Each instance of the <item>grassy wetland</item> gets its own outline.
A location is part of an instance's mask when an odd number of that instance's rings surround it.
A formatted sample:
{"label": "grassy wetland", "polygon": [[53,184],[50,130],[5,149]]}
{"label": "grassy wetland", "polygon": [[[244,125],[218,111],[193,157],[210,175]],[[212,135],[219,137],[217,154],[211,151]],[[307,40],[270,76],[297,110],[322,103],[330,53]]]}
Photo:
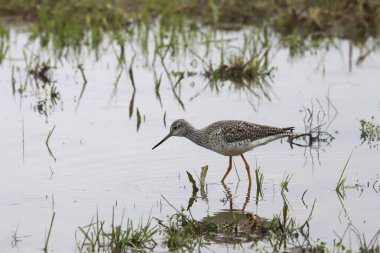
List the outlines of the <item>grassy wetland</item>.
{"label": "grassy wetland", "polygon": [[[251,252],[380,252],[380,152],[380,96],[379,79],[380,3],[376,0],[342,1],[240,1],[236,0],[204,1],[159,0],[155,1],[80,0],[76,1],[0,0],[0,116],[1,122],[0,155],[0,252]],[[258,148],[245,155],[251,167],[253,183],[249,185],[243,161],[233,159],[233,168],[224,185],[219,182],[228,166],[228,158],[201,148],[183,138],[172,138],[155,150],[150,150],[168,131],[170,123],[182,117],[200,128],[217,120],[236,119],[284,127],[294,126],[304,137],[289,142],[285,139]]]}

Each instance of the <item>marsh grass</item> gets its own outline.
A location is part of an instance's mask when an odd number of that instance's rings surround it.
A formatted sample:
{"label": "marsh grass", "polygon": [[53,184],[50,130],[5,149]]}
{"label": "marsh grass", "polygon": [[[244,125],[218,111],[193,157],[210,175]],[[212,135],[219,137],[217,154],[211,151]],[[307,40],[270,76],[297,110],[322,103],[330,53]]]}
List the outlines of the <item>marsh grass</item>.
{"label": "marsh grass", "polygon": [[258,204],[259,198],[263,198],[263,188],[264,174],[260,172],[260,168],[256,166],[257,168],[255,170],[256,188],[256,204]]}
{"label": "marsh grass", "polygon": [[364,253],[376,253],[380,252],[380,230],[379,230],[374,234],[372,238],[366,238],[364,234],[359,231],[356,227],[351,224],[350,228],[351,230],[355,235],[358,241],[360,246],[359,247],[359,252]]}
{"label": "marsh grass", "polygon": [[351,158],[353,153],[353,151],[352,151],[343,168],[341,172],[340,176],[336,185],[335,190],[338,195],[340,198],[344,198],[345,196],[345,189],[349,187],[345,183],[347,178],[343,176],[345,175],[344,174],[346,170],[346,169]]}
{"label": "marsh grass", "polygon": [[375,123],[374,121],[375,117],[373,116],[368,120],[360,119],[360,132],[361,130],[360,139],[362,140],[362,144],[366,141],[370,148],[378,148],[380,140],[380,125]]}
{"label": "marsh grass", "polygon": [[[347,226],[342,235],[336,234],[337,238],[334,241],[334,247],[332,252],[355,252],[351,247],[351,241],[356,239],[358,243],[358,248],[356,252],[365,253],[376,253],[380,252],[380,229],[370,238],[366,237],[355,225],[350,222]],[[345,245],[343,241],[347,240],[348,236],[349,246]]]}
{"label": "marsh grass", "polygon": [[[193,217],[189,208],[186,211],[183,207],[180,210],[176,208],[163,196],[161,197],[175,210],[175,214],[168,216],[166,220],[161,220],[157,219],[161,229],[161,233],[164,238],[164,243],[170,251],[190,251],[206,249],[209,244],[215,242],[218,244],[232,244],[237,246],[242,243],[255,242],[251,247],[256,249],[255,246],[258,241],[267,242],[270,246],[270,252],[274,251],[277,252],[297,247],[308,252],[326,252],[321,249],[327,250],[326,244],[318,240],[315,243],[310,237],[310,224],[315,207],[316,200],[314,200],[312,207],[305,221],[299,224],[296,218],[291,216],[288,201],[283,196],[283,206],[281,212],[273,215],[272,219],[263,218],[253,213],[239,213],[239,217],[232,215],[233,219],[220,218],[207,215],[203,220],[197,220]],[[283,180],[289,183],[291,176],[285,175]],[[195,185],[195,180],[189,177],[189,181],[192,181]],[[230,210],[234,214],[236,211]]]}
{"label": "marsh grass", "polygon": [[[298,48],[300,43],[306,43],[312,37],[312,41],[328,40],[332,37],[341,37],[340,32],[345,30],[347,24],[341,24],[333,17],[348,18],[338,10],[344,10],[351,15],[353,22],[363,26],[361,36],[365,39],[377,37],[379,7],[371,0],[366,0],[361,3],[350,3],[350,7],[340,4],[315,3],[311,5],[306,1],[300,1],[296,4],[290,2],[279,5],[274,1],[245,1],[229,0],[216,3],[212,1],[174,1],[162,0],[137,3],[131,1],[107,0],[102,1],[90,0],[48,1],[0,0],[0,13],[12,17],[21,17],[28,22],[29,42],[34,41],[54,55],[51,62],[59,62],[73,54],[78,57],[86,48],[97,56],[96,61],[103,51],[112,47],[117,60],[119,69],[124,69],[128,56],[126,48],[131,42],[141,46],[141,52],[132,47],[133,54],[137,54],[146,60],[146,66],[155,68],[156,59],[161,59],[163,67],[172,86],[172,91],[181,108],[185,111],[185,105],[180,93],[181,86],[186,85],[187,78],[184,74],[172,77],[172,73],[191,73],[186,70],[175,71],[165,67],[171,59],[203,47],[206,53],[199,57],[205,66],[203,73],[210,81],[209,87],[217,92],[226,83],[232,85],[235,90],[246,93],[248,102],[257,110],[256,102],[262,98],[270,100],[272,79],[275,68],[269,63],[273,54],[272,45],[277,39],[287,41],[286,46]],[[28,76],[34,80],[35,85],[43,84],[46,95],[40,95],[34,109],[47,117],[60,101],[59,87],[52,79],[53,66],[49,62],[30,58],[25,60],[28,66]],[[229,43],[231,39],[219,38],[215,35],[219,30],[245,30],[243,45],[239,47]],[[9,24],[0,24],[0,64],[9,51]],[[30,79],[18,84],[12,74],[13,91],[27,92]],[[209,59],[210,53],[215,48],[220,49],[220,59],[212,65]],[[130,118],[137,111],[134,107],[136,86],[132,82],[133,90],[129,111]],[[156,97],[162,107],[159,91],[162,80],[162,72],[155,80]],[[338,31],[330,32],[330,24],[325,27],[323,19],[326,15]],[[82,70],[78,68],[82,72],[83,86],[79,98],[83,95],[87,82]],[[248,30],[243,24],[251,24],[252,29]],[[266,16],[277,17],[270,20],[264,21]],[[252,12],[257,14],[253,19]],[[133,55],[130,70],[133,64]],[[362,15],[367,16],[364,20]]]}
{"label": "marsh grass", "polygon": [[201,174],[199,179],[201,188],[204,187],[205,187],[206,182],[206,178],[208,170],[208,165],[204,166],[201,169]]}
{"label": "marsh grass", "polygon": [[199,191],[198,187],[197,186],[196,182],[193,177],[191,173],[187,171],[186,171],[188,178],[188,179],[192,186],[193,192],[194,193],[195,191],[195,193]]}
{"label": "marsh grass", "polygon": [[159,221],[159,223],[163,228],[164,238],[164,242],[167,246],[170,251],[179,251],[177,250],[193,251],[196,247],[200,248],[205,246],[209,244],[208,241],[215,236],[218,230],[218,226],[207,217],[202,221],[198,221],[193,218],[189,215],[185,214],[184,209],[169,217],[166,223]]}
{"label": "marsh grass", "polygon": [[7,28],[0,23],[0,64],[2,63],[6,56],[8,52],[10,47],[9,44],[9,37],[10,39],[9,31]]}
{"label": "marsh grass", "polygon": [[215,236],[218,231],[218,226],[207,216],[201,221],[196,220],[191,214],[190,210],[186,211],[182,208],[180,210],[175,207],[163,196],[161,197],[166,201],[168,205],[172,207],[175,211],[174,215],[169,215],[165,221],[164,220],[156,219],[161,228],[161,232],[164,237],[164,243],[170,251],[188,251],[192,252],[196,248],[200,249],[200,248],[208,245],[210,240],[215,237]]}
{"label": "marsh grass", "polygon": [[[162,101],[160,93],[160,88],[162,80],[162,72],[158,78],[155,70],[154,72],[154,76],[155,90],[156,99],[159,101],[161,107],[163,106],[162,103]],[[164,124],[166,128],[166,122],[164,119]]]}
{"label": "marsh grass", "polygon": [[58,84],[53,79],[53,70],[56,68],[50,64],[50,60],[43,61],[32,53],[27,53],[27,50],[23,50],[23,56],[24,66],[20,67],[16,65],[13,65],[11,75],[11,83],[13,95],[19,95],[21,101],[23,98],[32,98],[36,101],[32,102],[34,110],[40,114],[45,116],[47,121],[49,114],[60,104],[61,94],[58,88]]}
{"label": "marsh grass", "polygon": [[190,198],[189,199],[188,203],[187,210],[191,210],[190,209],[193,205],[197,197],[197,194],[199,190],[193,177],[190,172],[186,171],[188,178],[188,179],[192,186],[192,193]]}
{"label": "marsh grass", "polygon": [[83,81],[82,88],[80,93],[78,99],[76,107],[76,111],[78,110],[79,106],[81,100],[87,85],[88,81],[87,82],[87,77],[86,77],[83,64],[78,64],[77,68],[81,74]]}
{"label": "marsh grass", "polygon": [[227,61],[223,60],[223,56],[222,55],[220,65],[215,70],[210,64],[208,69],[206,69],[205,74],[206,77],[210,78],[210,80],[229,80],[234,81],[240,83],[247,82],[251,82],[256,81],[260,83],[261,79],[270,78],[274,68],[268,68],[268,65],[265,59],[266,52],[265,51],[259,55],[255,55],[248,59],[246,59],[244,55],[232,55],[227,58]]}
{"label": "marsh grass", "polygon": [[152,250],[156,247],[157,244],[153,237],[158,231],[157,226],[153,226],[150,217],[144,224],[141,219],[137,226],[128,218],[125,225],[123,222],[123,216],[120,223],[116,224],[115,219],[114,212],[113,210],[112,219],[112,223],[110,228],[106,228],[106,224],[105,221],[100,220],[97,212],[95,222],[92,218],[90,224],[78,228],[78,233],[83,237],[81,242],[78,241],[78,248],[79,252],[125,252],[129,250],[137,251]]}
{"label": "marsh grass", "polygon": [[41,61],[37,58],[35,62],[36,62],[34,66],[33,67],[29,69],[29,73],[35,80],[37,87],[41,81],[43,87],[52,83],[52,79],[50,71],[53,68],[48,61],[46,62],[39,62]]}
{"label": "marsh grass", "polygon": [[[194,218],[190,210],[178,209],[171,204],[163,195],[163,199],[175,210],[174,214],[169,215],[164,219],[154,219],[158,222],[158,226],[152,225],[152,218],[143,223],[141,219],[136,227],[129,218],[124,224],[124,212],[120,222],[116,223],[113,210],[111,226],[107,228],[105,221],[100,220],[98,214],[91,220],[90,224],[79,228],[76,234],[79,252],[133,252],[152,251],[161,243],[160,249],[165,251],[178,252],[189,252],[206,250],[211,243],[224,244],[230,244],[238,246],[244,243],[253,242],[250,249],[261,250],[257,246],[258,241],[266,243],[270,248],[266,252],[292,252],[292,249],[298,249],[304,252],[330,252],[325,242],[318,240],[314,241],[310,236],[310,225],[317,200],[314,200],[312,207],[305,221],[298,223],[296,218],[291,216],[288,202],[284,200],[281,212],[273,215],[272,219],[263,218],[253,213],[239,213],[241,217],[245,216],[243,222],[237,218],[230,221],[222,221],[207,215],[200,220]],[[360,247],[360,252],[378,252],[379,247],[378,240],[380,232],[378,232],[369,240],[363,237],[358,231],[351,228],[353,233],[357,236]],[[334,242],[334,249],[349,249],[343,245],[343,239],[346,235],[346,231],[343,236]]]}
{"label": "marsh grass", "polygon": [[[78,54],[86,46],[98,56],[101,43],[107,38],[114,50],[119,66],[125,66],[125,44],[132,38],[137,38],[144,54],[148,54],[148,41],[153,33],[155,44],[155,54],[162,50],[167,51],[174,55],[184,49],[188,49],[197,42],[197,37],[201,34],[207,48],[215,43],[209,34],[205,34],[200,27],[208,27],[212,30],[239,30],[247,25],[264,28],[264,35],[270,30],[275,32],[284,47],[289,48],[290,56],[302,55],[306,52],[334,46],[334,38],[348,39],[356,45],[363,46],[363,54],[359,56],[360,63],[371,51],[364,44],[372,38],[378,38],[380,33],[380,8],[376,0],[326,2],[318,1],[311,3],[306,0],[290,1],[279,4],[276,0],[260,1],[245,1],[231,0],[216,2],[207,0],[201,2],[193,0],[188,1],[174,0],[141,1],[143,2],[112,0],[84,0],[52,1],[0,0],[0,15],[29,22],[30,39],[38,41],[42,47],[51,47],[58,57],[65,56],[71,49]],[[252,79],[269,71],[270,68],[262,73],[263,67],[257,57],[245,59],[238,55],[224,61],[210,73],[219,78],[239,78],[243,75]],[[8,45],[3,42],[0,46],[0,60],[4,57],[9,50]],[[6,25],[0,25],[0,34],[7,34]],[[266,43],[272,40],[267,38]]]}
{"label": "marsh grass", "polygon": [[207,200],[206,175],[207,177],[208,165],[201,167],[201,171],[200,176],[195,172],[196,177],[198,178],[199,186],[190,172],[186,171],[188,178],[188,179],[192,186],[192,194],[190,198],[189,199],[187,210],[189,211],[192,206],[197,198],[198,197],[197,195],[200,189],[200,192],[202,200]]}
{"label": "marsh grass", "polygon": [[282,180],[280,185],[281,187],[281,194],[284,195],[286,191],[287,192],[289,191],[288,187],[291,179],[293,175],[285,174]]}
{"label": "marsh grass", "polygon": [[50,224],[47,236],[46,237],[44,246],[43,250],[44,252],[48,252],[48,247],[51,234],[53,225],[54,223],[55,216],[55,212],[53,212],[53,213]]}
{"label": "marsh grass", "polygon": [[29,4],[30,9],[29,12],[36,21],[30,28],[32,40],[38,38],[42,46],[48,46],[50,41],[58,51],[69,46],[79,51],[83,44],[95,49],[99,46],[103,39],[106,31],[116,32],[121,29],[127,30],[129,23],[126,14],[122,10],[121,5],[110,1],[97,1],[91,0],[71,1],[62,2],[58,1],[54,2],[49,2],[39,5]]}
{"label": "marsh grass", "polygon": [[[130,119],[133,115],[134,108],[134,104],[136,92],[137,91],[136,88],[134,75],[133,70],[133,66],[136,55],[135,54],[132,58],[128,72],[129,79],[130,79],[133,90],[132,95],[130,102],[129,109],[129,117]],[[140,113],[137,117],[137,132],[139,128],[141,123],[141,116]],[[140,123],[138,122],[139,120],[140,119]],[[136,112],[137,114],[137,109]],[[140,118],[139,117],[140,115]]]}
{"label": "marsh grass", "polygon": [[141,117],[142,119],[140,112],[138,108],[136,108],[136,113],[137,121],[136,125],[137,124],[136,128],[137,126],[137,131],[139,131],[141,124],[142,120],[141,122]]}

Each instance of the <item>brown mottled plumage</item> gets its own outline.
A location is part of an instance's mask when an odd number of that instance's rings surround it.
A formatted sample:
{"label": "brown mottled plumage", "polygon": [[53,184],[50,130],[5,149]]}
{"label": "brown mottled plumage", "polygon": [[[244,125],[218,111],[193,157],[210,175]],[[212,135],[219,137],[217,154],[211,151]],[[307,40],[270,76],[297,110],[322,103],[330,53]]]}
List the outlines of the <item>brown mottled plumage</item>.
{"label": "brown mottled plumage", "polygon": [[178,136],[185,137],[197,144],[205,148],[230,157],[228,169],[222,180],[222,183],[232,168],[232,156],[240,155],[243,159],[246,167],[250,182],[251,180],[249,165],[242,154],[258,146],[263,145],[278,139],[286,137],[293,136],[293,127],[281,128],[256,124],[243,121],[232,120],[218,121],[211,124],[202,129],[196,129],[189,123],[182,119],[180,119],[173,122],[170,129],[170,133],[152,149],[157,147],[171,136]]}
{"label": "brown mottled plumage", "polygon": [[252,141],[258,140],[267,137],[275,135],[283,135],[288,136],[294,128],[292,127],[284,128],[280,128],[256,124],[248,122],[242,121],[224,120],[226,121],[219,121],[211,124],[205,128],[210,129],[217,129],[217,128],[221,129],[221,134],[225,141],[228,143],[247,140]]}

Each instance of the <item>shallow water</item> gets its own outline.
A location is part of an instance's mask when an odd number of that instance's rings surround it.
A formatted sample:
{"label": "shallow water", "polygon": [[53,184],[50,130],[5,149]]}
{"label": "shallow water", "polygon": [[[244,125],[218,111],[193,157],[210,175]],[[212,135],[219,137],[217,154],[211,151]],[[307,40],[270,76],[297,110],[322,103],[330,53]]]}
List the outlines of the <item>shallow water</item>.
{"label": "shallow water", "polygon": [[[185,171],[200,174],[201,166],[208,165],[207,184],[207,201],[198,197],[191,210],[194,217],[199,219],[228,210],[231,204],[226,198],[224,187],[219,182],[227,167],[228,158],[201,148],[182,138],[172,138],[153,151],[152,147],[168,133],[168,127],[176,118],[184,118],[199,128],[215,121],[225,119],[237,119],[275,126],[295,126],[298,131],[304,131],[304,108],[314,106],[315,113],[324,109],[327,129],[336,139],[329,145],[323,145],[319,151],[290,146],[287,142],[277,141],[245,154],[252,168],[259,166],[264,175],[264,198],[256,204],[254,184],[245,210],[267,218],[281,212],[283,204],[280,192],[280,184],[285,174],[293,175],[286,195],[290,205],[290,213],[301,224],[308,217],[314,200],[317,200],[310,224],[311,239],[319,238],[331,245],[336,233],[341,236],[350,221],[369,239],[380,229],[378,214],[380,206],[379,184],[380,162],[379,150],[361,143],[359,119],[380,118],[379,53],[374,53],[359,66],[354,66],[350,73],[348,65],[349,42],[337,41],[337,48],[291,60],[286,49],[273,50],[271,65],[277,67],[269,93],[271,97],[259,99],[248,91],[235,89],[229,81],[221,83],[218,91],[207,86],[209,82],[201,75],[186,77],[180,84],[180,96],[186,110],[184,111],[173,94],[170,83],[159,61],[154,66],[149,66],[137,43],[126,46],[126,67],[118,68],[113,49],[105,43],[99,61],[85,49],[79,57],[71,56],[59,62],[48,51],[39,49],[37,42],[25,46],[28,34],[14,28],[11,32],[11,51],[0,67],[0,117],[1,121],[0,164],[0,252],[32,252],[42,249],[52,214],[56,212],[49,249],[55,252],[67,252],[76,250],[75,233],[79,226],[87,225],[98,211],[100,217],[110,223],[113,205],[118,218],[125,208],[125,216],[137,222],[150,216],[163,219],[176,211],[163,200],[162,195],[175,207],[186,207],[193,192]],[[52,71],[61,99],[45,116],[34,110],[38,100],[31,86],[22,96],[12,93],[12,67],[15,66],[16,85],[25,80],[26,72],[22,51],[23,47],[29,56],[36,54],[45,60],[50,59],[56,68]],[[233,170],[227,180],[227,185],[233,196],[232,209],[241,209],[245,204],[248,184],[243,162],[236,156],[235,162],[241,181]],[[334,189],[344,166],[352,150],[353,154],[346,171],[347,184],[375,184],[362,190],[348,189],[344,199],[340,200]],[[195,55],[181,54],[175,58],[165,60],[170,70],[187,70],[201,72],[203,68],[200,61],[194,69]],[[133,67],[136,90],[133,115],[128,117],[133,90],[128,74],[129,65],[134,54],[132,48],[138,51]],[[216,33],[217,38],[234,38],[233,44],[240,45],[243,39],[243,32],[223,33]],[[153,70],[163,75],[160,91],[162,107],[156,97]],[[78,106],[83,81],[77,64],[83,64],[88,82]],[[241,250],[240,246],[217,244],[210,247],[218,251]],[[48,133],[55,125],[49,144],[56,161],[50,156],[45,143]],[[137,107],[143,121],[137,132]],[[220,52],[214,48],[211,57],[216,63]],[[20,242],[12,246],[12,236],[16,231]],[[149,44],[150,53],[148,59],[152,62],[153,45]],[[353,48],[353,57],[359,57],[359,48]],[[205,49],[200,44],[197,51],[201,56]],[[162,120],[166,111],[167,128]],[[114,80],[122,73],[117,86]],[[241,246],[248,249],[251,243],[245,243]],[[352,240],[353,247],[357,247],[357,240]]]}

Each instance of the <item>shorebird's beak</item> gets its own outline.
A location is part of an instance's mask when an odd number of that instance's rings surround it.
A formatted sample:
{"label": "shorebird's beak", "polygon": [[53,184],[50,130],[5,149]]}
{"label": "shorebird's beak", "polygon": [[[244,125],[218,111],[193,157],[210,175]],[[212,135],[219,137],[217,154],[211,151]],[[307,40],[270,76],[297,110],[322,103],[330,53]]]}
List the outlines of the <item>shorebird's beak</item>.
{"label": "shorebird's beak", "polygon": [[165,141],[172,136],[170,132],[165,138],[164,138],[157,144],[152,148],[152,150],[159,146],[160,145]]}

